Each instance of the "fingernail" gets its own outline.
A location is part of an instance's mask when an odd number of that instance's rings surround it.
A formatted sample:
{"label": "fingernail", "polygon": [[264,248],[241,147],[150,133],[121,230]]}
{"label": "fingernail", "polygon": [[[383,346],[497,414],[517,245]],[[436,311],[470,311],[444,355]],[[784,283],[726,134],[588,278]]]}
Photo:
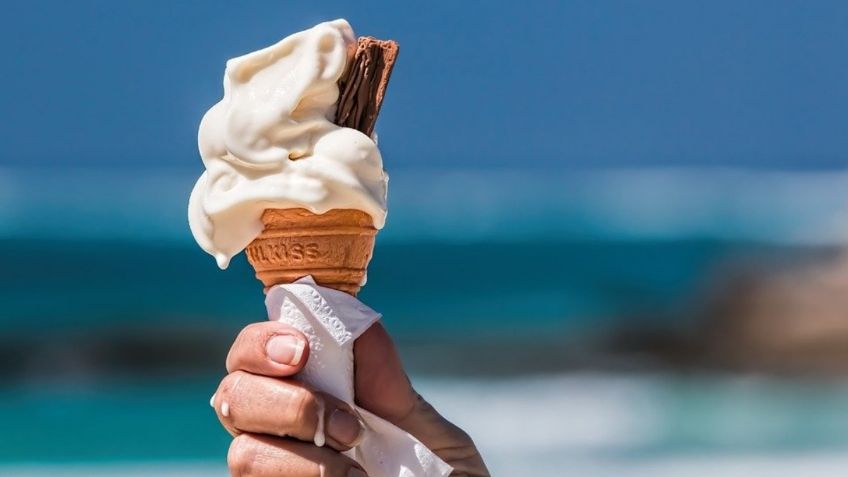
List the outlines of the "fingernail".
{"label": "fingernail", "polygon": [[210,406],[214,408],[215,407],[214,403],[216,395],[214,392],[213,395],[211,397],[209,402]]}
{"label": "fingernail", "polygon": [[347,477],[368,477],[366,473],[360,469],[356,468],[352,468],[347,472]]}
{"label": "fingernail", "polygon": [[305,344],[302,340],[294,336],[288,335],[278,335],[271,338],[266,344],[266,353],[271,360],[278,363],[294,366],[299,364],[303,356]]}
{"label": "fingernail", "polygon": [[327,426],[327,432],[333,439],[340,443],[351,447],[358,444],[362,434],[363,430],[362,426],[357,418],[350,413],[337,408],[330,416]]}

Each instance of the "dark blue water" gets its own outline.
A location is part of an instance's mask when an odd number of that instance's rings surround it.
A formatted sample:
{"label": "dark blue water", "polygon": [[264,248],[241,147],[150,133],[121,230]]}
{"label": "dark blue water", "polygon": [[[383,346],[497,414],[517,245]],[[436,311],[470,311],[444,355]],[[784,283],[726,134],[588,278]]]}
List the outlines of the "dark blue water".
{"label": "dark blue water", "polygon": [[[518,325],[569,329],[602,326],[621,320],[674,320],[716,268],[734,257],[746,257],[780,250],[754,244],[689,240],[681,241],[601,241],[480,243],[470,244],[421,243],[379,243],[360,299],[384,313],[384,319],[396,334],[407,336],[455,330],[487,334],[514,333]],[[207,324],[235,327],[264,317],[261,290],[243,256],[237,257],[227,271],[219,271],[211,258],[189,243],[160,242],[0,240],[0,260],[4,272],[0,278],[0,326],[5,330],[85,329],[117,325],[129,326]]]}
{"label": "dark blue water", "polygon": [[[702,296],[719,268],[741,257],[768,257],[785,253],[787,249],[740,243],[691,240],[683,241],[536,241],[462,244],[432,243],[378,243],[361,299],[384,314],[384,322],[399,343],[410,368],[418,373],[455,374],[554,372],[571,367],[595,346],[594,339],[629,329],[683,330],[692,325]],[[43,375],[79,379],[103,375],[139,374],[166,375],[215,371],[237,331],[248,323],[265,320],[262,289],[242,255],[225,271],[218,270],[211,258],[189,242],[51,241],[6,240],[0,244],[0,259],[5,271],[0,278],[0,373],[21,380]],[[505,363],[497,357],[509,348],[514,358]]]}

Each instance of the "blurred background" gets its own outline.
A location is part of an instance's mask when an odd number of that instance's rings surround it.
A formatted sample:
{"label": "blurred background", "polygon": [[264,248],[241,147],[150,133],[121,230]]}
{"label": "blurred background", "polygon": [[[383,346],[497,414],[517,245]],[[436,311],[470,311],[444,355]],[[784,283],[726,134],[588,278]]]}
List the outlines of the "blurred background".
{"label": "blurred background", "polygon": [[382,154],[391,178],[389,223],[380,235],[362,300],[382,312],[423,395],[474,436],[495,475],[674,476],[839,475],[848,464],[848,202],[848,3],[837,1],[750,1],[542,2],[517,2],[200,2],[4,2],[0,54],[4,60],[0,84],[0,342],[0,474],[13,476],[224,475],[228,438],[206,403],[220,378],[230,341],[246,323],[265,319],[262,290],[242,256],[225,272],[193,242],[185,220],[188,195],[203,166],[195,149],[198,120],[220,98],[225,61],[325,20],[345,16],[359,33],[399,40],[402,49],[378,126]]}

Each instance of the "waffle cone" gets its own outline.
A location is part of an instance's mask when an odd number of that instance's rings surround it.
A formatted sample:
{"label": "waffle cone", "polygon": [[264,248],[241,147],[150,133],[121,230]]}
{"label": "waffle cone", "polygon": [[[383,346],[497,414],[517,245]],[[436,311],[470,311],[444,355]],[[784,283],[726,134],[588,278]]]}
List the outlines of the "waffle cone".
{"label": "waffle cone", "polygon": [[319,285],[340,290],[355,296],[364,282],[367,267],[372,255],[376,233],[371,216],[362,211],[349,209],[334,209],[322,214],[315,214],[305,209],[266,209],[262,217],[264,230],[246,249],[246,255],[258,278],[264,284],[266,292],[273,285],[290,283],[308,275],[312,276]]}

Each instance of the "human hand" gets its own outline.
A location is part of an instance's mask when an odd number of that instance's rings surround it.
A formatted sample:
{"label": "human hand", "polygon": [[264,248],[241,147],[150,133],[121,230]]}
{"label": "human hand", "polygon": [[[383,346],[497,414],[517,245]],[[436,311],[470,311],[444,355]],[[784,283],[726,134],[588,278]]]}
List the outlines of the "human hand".
{"label": "human hand", "polygon": [[[228,456],[228,465],[233,476],[269,477],[274,476],[312,477],[359,476],[366,475],[357,463],[339,452],[355,446],[362,435],[362,425],[347,404],[325,393],[315,391],[292,378],[307,362],[309,348],[305,336],[293,328],[277,322],[264,322],[248,325],[236,339],[227,358],[227,374],[213,397],[212,404],[223,426],[234,436]],[[378,322],[359,337],[354,346],[356,404],[407,431],[455,469],[452,475],[489,476],[479,453],[468,435],[445,419],[414,390],[406,375],[391,339]],[[326,445],[321,447],[314,444],[320,421],[324,422]]]}

